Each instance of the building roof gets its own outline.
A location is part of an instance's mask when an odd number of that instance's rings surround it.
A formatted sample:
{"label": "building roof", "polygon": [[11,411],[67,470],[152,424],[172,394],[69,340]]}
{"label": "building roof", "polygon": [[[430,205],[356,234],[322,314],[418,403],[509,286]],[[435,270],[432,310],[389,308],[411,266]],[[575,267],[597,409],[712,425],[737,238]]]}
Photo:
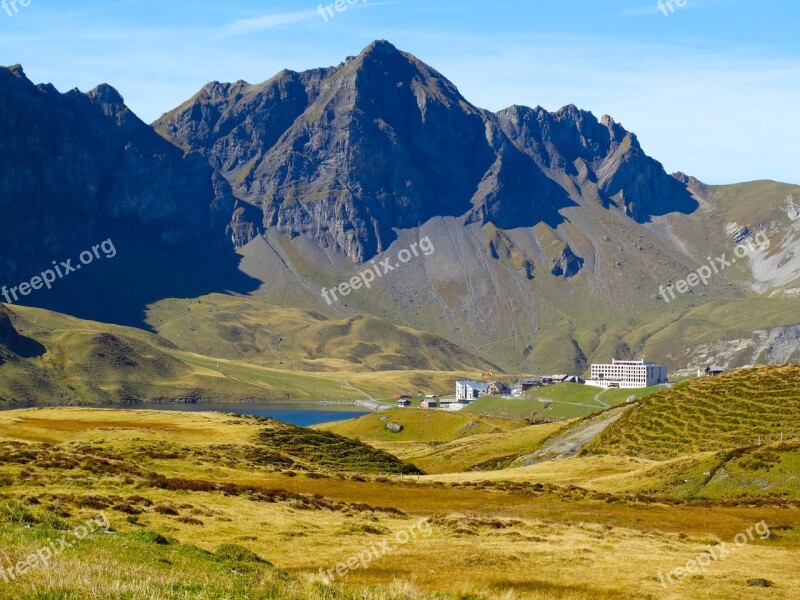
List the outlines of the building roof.
{"label": "building roof", "polygon": [[456,383],[460,385],[472,387],[473,389],[484,390],[484,391],[488,389],[489,384],[484,383],[480,383],[476,381],[468,380],[460,380]]}

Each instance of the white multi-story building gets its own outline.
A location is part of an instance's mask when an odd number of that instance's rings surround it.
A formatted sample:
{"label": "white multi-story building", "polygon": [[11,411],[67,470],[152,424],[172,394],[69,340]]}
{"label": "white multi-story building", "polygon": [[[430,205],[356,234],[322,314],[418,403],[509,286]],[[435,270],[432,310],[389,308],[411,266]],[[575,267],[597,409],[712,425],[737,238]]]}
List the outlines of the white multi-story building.
{"label": "white multi-story building", "polygon": [[592,385],[609,388],[643,388],[666,383],[668,376],[668,370],[666,366],[642,360],[618,360],[614,359],[611,364],[592,364],[591,369],[591,378],[585,383]]}
{"label": "white multi-story building", "polygon": [[476,382],[477,381],[456,381],[456,400],[460,403],[469,403],[487,394],[488,392],[489,384]]}

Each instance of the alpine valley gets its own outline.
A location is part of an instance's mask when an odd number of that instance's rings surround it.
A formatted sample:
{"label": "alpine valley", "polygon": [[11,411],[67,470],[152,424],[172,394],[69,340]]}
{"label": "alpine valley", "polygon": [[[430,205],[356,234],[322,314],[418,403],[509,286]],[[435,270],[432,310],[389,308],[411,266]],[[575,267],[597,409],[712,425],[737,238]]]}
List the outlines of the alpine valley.
{"label": "alpine valley", "polygon": [[[591,361],[646,356],[681,372],[714,362],[729,368],[800,360],[800,186],[767,180],[715,187],[682,173],[669,174],[619,122],[569,105],[555,112],[515,105],[495,113],[473,106],[441,73],[385,41],[377,41],[337,66],[303,72],[283,71],[261,84],[210,82],[194,96],[150,125],[139,120],[110,85],[62,94],[51,85],[31,83],[20,65],[0,69],[0,210],[3,214],[0,267],[9,288],[105,239],[112,239],[118,253],[26,297],[2,312],[3,400],[17,403],[22,395],[118,402],[127,398],[220,397],[219,381],[191,361],[228,361],[242,368],[303,372],[339,382],[343,372],[384,393],[397,383],[449,391],[453,379],[435,373],[509,372],[586,372]],[[332,304],[320,294],[427,237],[435,252],[416,258]],[[660,291],[757,234],[771,242],[713,276],[708,283],[671,298]],[[224,397],[285,398],[270,381],[240,378]]]}

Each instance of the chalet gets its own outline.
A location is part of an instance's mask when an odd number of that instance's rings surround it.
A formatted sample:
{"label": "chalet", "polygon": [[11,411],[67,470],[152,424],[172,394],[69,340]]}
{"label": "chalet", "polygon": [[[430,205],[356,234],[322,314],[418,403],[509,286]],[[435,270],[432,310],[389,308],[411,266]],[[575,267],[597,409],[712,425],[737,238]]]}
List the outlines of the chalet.
{"label": "chalet", "polygon": [[554,385],[564,383],[586,384],[585,380],[576,375],[560,374],[555,374],[553,375],[541,377],[541,385]]}
{"label": "chalet", "polygon": [[411,396],[407,394],[395,394],[394,397],[396,400],[409,399],[411,398]]}
{"label": "chalet", "polygon": [[426,399],[422,401],[421,406],[423,408],[429,409],[438,407],[438,403],[436,400],[432,399]]}
{"label": "chalet", "polygon": [[492,382],[488,384],[487,393],[489,395],[501,395],[510,393],[510,386],[499,382]]}
{"label": "chalet", "polygon": [[712,365],[705,368],[704,371],[698,373],[698,376],[714,376],[719,375],[725,372],[725,368],[717,365]]}
{"label": "chalet", "polygon": [[399,407],[406,407],[411,406],[411,400],[407,398],[402,399],[398,400],[397,405]]}

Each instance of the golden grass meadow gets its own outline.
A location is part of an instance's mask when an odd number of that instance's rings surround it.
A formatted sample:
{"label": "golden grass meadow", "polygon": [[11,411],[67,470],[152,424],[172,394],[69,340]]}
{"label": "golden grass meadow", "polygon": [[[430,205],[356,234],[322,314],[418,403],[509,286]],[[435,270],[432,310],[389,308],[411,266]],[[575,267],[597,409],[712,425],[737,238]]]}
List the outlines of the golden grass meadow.
{"label": "golden grass meadow", "polygon": [[[716,393],[708,381],[697,381],[617,409],[625,414],[575,455],[525,461],[537,448],[552,447],[584,423],[580,420],[534,425],[521,421],[411,409],[389,411],[386,416],[406,426],[395,438],[385,433],[378,414],[306,429],[267,419],[231,414],[77,408],[20,409],[0,413],[0,539],[2,543],[0,597],[41,599],[102,598],[446,599],[793,598],[800,596],[800,576],[796,571],[800,525],[797,479],[798,440],[712,451],[692,442],[682,456],[660,457],[649,414],[656,414],[675,398]],[[772,414],[798,407],[798,367],[769,367],[729,374],[713,382],[722,391],[746,377],[747,401],[762,402],[762,427],[768,427]],[[734,539],[763,522],[769,529],[769,537],[754,536],[734,551],[670,585],[664,577],[722,543],[735,546]],[[19,573],[18,564],[65,535],[74,544]],[[374,548],[367,566],[348,567],[329,585],[325,573]],[[74,540],[72,529],[102,514],[109,527]],[[621,436],[624,426],[637,451],[610,451],[604,440]],[[775,376],[787,381],[783,395],[763,396],[758,384],[769,385]],[[684,423],[679,402],[666,439]],[[430,535],[407,535],[424,518]]]}

